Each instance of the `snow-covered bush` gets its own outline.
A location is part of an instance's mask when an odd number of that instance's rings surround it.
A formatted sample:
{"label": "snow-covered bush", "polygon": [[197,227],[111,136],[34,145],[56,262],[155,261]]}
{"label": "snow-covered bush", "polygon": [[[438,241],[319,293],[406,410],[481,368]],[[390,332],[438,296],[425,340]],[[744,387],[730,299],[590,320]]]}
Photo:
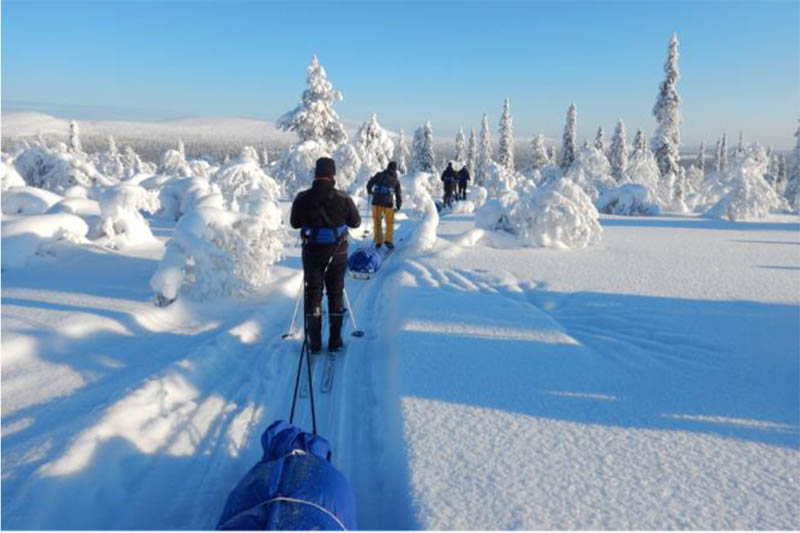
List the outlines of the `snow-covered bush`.
{"label": "snow-covered bush", "polygon": [[440,197],[434,185],[438,179],[435,175],[423,172],[416,172],[416,173],[404,176],[401,181],[403,197],[403,210],[407,212],[422,212],[426,207],[428,199],[436,199]]}
{"label": "snow-covered bush", "polygon": [[11,159],[6,160],[4,157],[4,160],[0,162],[0,190],[4,191],[12,187],[23,187],[26,185],[25,181],[15,168]]}
{"label": "snow-covered bush", "polygon": [[46,212],[47,214],[64,213],[73,214],[81,217],[88,221],[92,219],[98,219],[101,213],[98,201],[82,198],[70,198],[68,197],[51,206]]}
{"label": "snow-covered bush", "polygon": [[784,198],[780,197],[763,177],[767,170],[768,161],[765,150],[759,144],[755,143],[748,146],[731,164],[727,172],[715,173],[718,181],[712,182],[708,190],[707,198],[724,193],[703,215],[712,218],[725,218],[731,220],[751,220],[763,218],[773,210],[786,209],[788,206]]}
{"label": "snow-covered bush", "polygon": [[467,201],[471,202],[474,206],[475,210],[482,208],[485,204],[487,200],[488,196],[488,192],[485,187],[479,186],[473,186],[468,189],[467,196]]}
{"label": "snow-covered bush", "polygon": [[658,193],[660,189],[661,175],[655,158],[650,150],[645,147],[640,147],[635,149],[629,160],[628,165],[624,171],[621,183],[623,184],[630,183],[643,185],[648,188],[653,196],[660,205],[665,205]]}
{"label": "snow-covered bush", "polygon": [[337,188],[347,191],[351,194],[356,195],[366,195],[366,190],[360,190],[364,187],[356,182],[361,165],[361,160],[356,149],[350,143],[343,143],[337,147],[332,156],[336,164],[336,174],[335,178]]}
{"label": "snow-covered bush", "polygon": [[610,174],[610,166],[607,158],[602,152],[593,146],[586,144],[577,154],[565,176],[581,188],[593,201],[597,201],[603,192],[616,186],[616,182]]}
{"label": "snow-covered bush", "polygon": [[113,184],[113,181],[101,175],[82,152],[74,153],[57,150],[53,151],[40,146],[36,146],[24,151],[13,160],[16,169],[28,185],[60,193],[74,185],[81,185],[87,187],[98,185],[108,186]]}
{"label": "snow-covered bush", "polygon": [[2,270],[24,268],[32,256],[43,256],[51,253],[52,245],[59,242],[78,243],[85,242],[85,238],[88,232],[88,226],[84,220],[77,215],[63,214],[48,214],[20,217],[14,220],[5,220],[2,225]]}
{"label": "snow-covered bush", "polygon": [[143,210],[153,213],[158,207],[158,198],[153,192],[149,191],[138,185],[123,184],[104,190],[100,196],[100,217],[92,233],[92,238],[109,247],[116,248],[148,243],[155,240],[148,224],[139,211]]}
{"label": "snow-covered bush", "polygon": [[257,152],[249,147],[245,147],[239,157],[220,168],[210,182],[218,186],[225,202],[225,208],[232,211],[242,212],[257,216],[274,211],[272,204],[278,201],[280,194],[280,189],[277,183],[263,171],[259,163]]}
{"label": "snow-covered bush", "polygon": [[541,186],[553,183],[562,178],[563,172],[560,167],[552,163],[548,163],[543,166],[532,173],[531,178],[537,186]]}
{"label": "snow-covered bush", "polygon": [[37,215],[45,213],[50,207],[61,201],[63,197],[49,191],[33,187],[23,186],[21,187],[13,187],[3,191],[2,196],[2,213],[9,215]]}
{"label": "snow-covered bush", "polygon": [[282,157],[278,165],[275,177],[290,197],[294,196],[298,191],[309,187],[313,179],[317,159],[321,157],[331,157],[326,148],[320,143],[310,140],[297,145],[293,145],[283,151]]}
{"label": "snow-covered bush", "polygon": [[618,187],[604,191],[598,200],[595,204],[598,210],[603,213],[622,215],[659,215],[660,209],[652,195],[651,191],[645,186],[637,184],[625,184]]}
{"label": "snow-covered bush", "polygon": [[491,161],[486,167],[483,184],[487,190],[489,197],[498,197],[513,189],[516,185],[518,179],[522,178],[522,174],[518,174],[498,163]]}
{"label": "snow-covered bush", "polygon": [[190,211],[199,207],[213,207],[222,208],[224,201],[218,186],[210,183],[206,180],[197,178],[182,178],[169,181],[159,192],[160,209],[156,212],[156,217],[177,220],[182,216]]}
{"label": "snow-covered bush", "polygon": [[513,191],[495,199],[490,199],[483,208],[476,213],[476,226],[492,230],[503,230],[513,234],[521,245],[560,248],[581,248],[598,243],[602,234],[602,229],[598,221],[599,213],[586,193],[569,179],[563,178],[555,182],[540,188],[526,186],[518,193]]}
{"label": "snow-covered bush", "polygon": [[195,177],[192,168],[186,160],[184,155],[180,150],[174,149],[169,149],[164,154],[160,165],[157,170],[158,173],[174,176],[185,177]]}
{"label": "snow-covered bush", "polygon": [[283,232],[280,226],[280,217],[256,217],[246,214],[211,208],[200,208],[183,215],[176,226],[173,238],[168,242],[165,254],[150,282],[158,305],[166,305],[175,299],[182,287],[193,297],[200,300],[215,296],[242,296],[263,286],[270,280],[270,266],[281,257],[283,246]]}
{"label": "snow-covered bush", "polygon": [[121,180],[125,173],[125,166],[122,155],[118,151],[113,137],[109,136],[108,143],[108,150],[95,152],[90,159],[97,170],[102,174],[115,180]]}

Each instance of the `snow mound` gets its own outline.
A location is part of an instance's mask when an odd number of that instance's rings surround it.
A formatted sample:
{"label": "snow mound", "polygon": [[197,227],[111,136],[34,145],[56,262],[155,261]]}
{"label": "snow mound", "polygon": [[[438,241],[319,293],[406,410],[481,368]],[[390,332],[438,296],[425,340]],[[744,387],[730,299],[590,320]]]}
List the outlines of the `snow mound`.
{"label": "snow mound", "polygon": [[764,178],[767,171],[768,160],[765,150],[758,143],[747,146],[745,153],[734,161],[727,172],[714,173],[704,185],[703,193],[706,206],[711,205],[703,214],[710,218],[723,218],[731,220],[751,220],[764,218],[774,210],[788,209],[788,203],[769,184]]}
{"label": "snow mound", "polygon": [[167,181],[159,193],[160,208],[156,213],[156,217],[177,220],[190,211],[200,207],[209,207],[222,208],[224,202],[218,186],[200,178],[180,178]]}
{"label": "snow mound", "polygon": [[588,195],[577,185],[567,178],[563,178],[553,183],[539,188],[527,186],[519,193],[512,191],[496,199],[489,200],[485,206],[476,213],[476,227],[495,231],[502,230],[515,236],[519,244],[524,246],[547,247],[563,249],[582,248],[595,244],[601,239],[602,229],[599,223],[599,214]]}
{"label": "snow mound", "polygon": [[487,200],[488,196],[488,192],[485,187],[479,186],[474,186],[469,189],[467,195],[467,200],[471,202],[474,206],[474,210],[479,209],[484,206]]}
{"label": "snow mound", "polygon": [[124,184],[104,190],[100,196],[100,217],[94,229],[93,237],[100,240],[100,243],[115,249],[129,246],[149,243],[155,241],[154,237],[147,222],[139,211],[143,210],[153,213],[158,207],[158,199],[155,194],[137,185]]}
{"label": "snow mound", "polygon": [[266,174],[260,166],[256,152],[251,148],[246,147],[238,158],[221,168],[212,179],[211,183],[218,186],[224,200],[225,208],[234,211],[247,213],[256,216],[275,211],[270,204],[276,202],[280,196],[280,188],[275,180]]}
{"label": "snow mound", "polygon": [[77,216],[69,214],[45,214],[21,217],[13,220],[4,220],[2,226],[2,269],[17,269],[25,267],[30,258],[37,255],[44,255],[48,253],[52,244],[59,241],[78,243],[84,242],[89,228],[83,219]]}
{"label": "snow mound", "polygon": [[592,201],[597,201],[605,191],[616,186],[616,182],[610,174],[610,166],[606,157],[601,151],[591,145],[585,145],[578,153],[575,160],[567,172],[566,176],[576,184],[590,197]]}
{"label": "snow mound", "polygon": [[598,210],[603,213],[619,215],[658,215],[660,210],[652,192],[645,186],[637,184],[625,184],[618,187],[604,191],[595,204]]}
{"label": "snow mound", "polygon": [[2,161],[0,164],[0,190],[5,191],[12,187],[22,187],[26,185],[25,181],[14,167],[11,161]]}
{"label": "snow mound", "polygon": [[245,213],[239,213],[213,208],[198,208],[181,217],[176,226],[173,237],[167,244],[166,252],[150,282],[157,305],[166,305],[175,300],[183,286],[191,297],[201,300],[216,296],[242,296],[264,286],[270,280],[270,266],[280,259],[283,248],[283,231],[280,226],[280,216],[255,217]]}
{"label": "snow mound", "polygon": [[3,191],[2,196],[2,213],[9,215],[37,215],[44,214],[49,208],[63,199],[62,197],[49,191],[33,187],[23,186],[21,187],[13,187]]}
{"label": "snow mound", "polygon": [[51,150],[41,146],[35,146],[25,150],[14,159],[14,165],[27,184],[33,186],[60,193],[75,185],[90,187],[96,185],[106,186],[113,185],[114,181],[100,174],[83,153],[67,153],[62,145],[59,150]]}
{"label": "snow mound", "polygon": [[83,218],[90,217],[99,217],[101,213],[100,207],[98,202],[84,198],[70,198],[68,197],[51,206],[45,213],[49,214],[64,213],[77,215]]}

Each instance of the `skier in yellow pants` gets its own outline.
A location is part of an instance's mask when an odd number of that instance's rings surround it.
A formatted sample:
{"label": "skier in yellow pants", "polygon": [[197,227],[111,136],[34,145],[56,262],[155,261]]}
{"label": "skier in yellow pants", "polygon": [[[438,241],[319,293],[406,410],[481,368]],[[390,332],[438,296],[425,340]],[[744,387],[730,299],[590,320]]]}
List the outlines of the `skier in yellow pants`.
{"label": "skier in yellow pants", "polygon": [[[401,186],[397,176],[396,163],[392,161],[388,164],[387,169],[378,173],[370,179],[367,185],[367,192],[372,198],[372,211],[374,227],[374,241],[376,249],[380,249],[384,243],[389,250],[394,249],[393,234],[394,213],[401,208],[402,200]],[[384,217],[386,221],[386,233],[384,238],[382,224]]]}

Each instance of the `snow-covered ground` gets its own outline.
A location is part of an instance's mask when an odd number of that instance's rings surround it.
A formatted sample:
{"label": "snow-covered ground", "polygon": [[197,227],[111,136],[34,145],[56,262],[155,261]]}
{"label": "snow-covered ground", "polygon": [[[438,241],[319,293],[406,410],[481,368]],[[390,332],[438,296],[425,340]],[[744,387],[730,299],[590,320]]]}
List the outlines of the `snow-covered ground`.
{"label": "snow-covered ground", "polygon": [[[352,339],[337,366],[333,391],[317,396],[319,431],[332,441],[333,460],[355,487],[361,528],[492,529],[800,529],[800,225],[796,216],[772,216],[763,222],[743,223],[685,217],[602,217],[603,240],[583,250],[507,249],[501,237],[474,228],[473,214],[442,216],[433,249],[420,244],[430,235],[400,213],[401,246],[372,282],[348,280],[347,291],[365,338]],[[260,456],[259,435],[273,419],[288,417],[300,340],[282,340],[301,279],[299,248],[287,241],[286,256],[276,267],[272,284],[247,300],[178,301],[166,308],[153,307],[149,282],[173,226],[153,224],[158,242],[114,252],[90,245],[56,244],[51,256],[35,257],[27,268],[2,273],[2,527],[8,529],[213,529],[229,490]],[[310,415],[304,402],[298,420],[310,427]],[[322,364],[313,369],[318,384]]]}

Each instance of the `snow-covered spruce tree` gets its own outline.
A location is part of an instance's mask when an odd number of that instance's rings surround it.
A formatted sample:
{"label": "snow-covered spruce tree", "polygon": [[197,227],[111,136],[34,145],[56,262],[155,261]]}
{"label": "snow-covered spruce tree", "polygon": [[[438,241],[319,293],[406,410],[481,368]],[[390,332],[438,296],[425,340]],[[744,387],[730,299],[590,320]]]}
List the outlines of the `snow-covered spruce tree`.
{"label": "snow-covered spruce tree", "polygon": [[113,179],[118,180],[123,177],[125,170],[123,159],[119,152],[113,137],[109,134],[108,139],[108,150],[104,152],[95,152],[90,158],[96,169],[102,174]]}
{"label": "snow-covered spruce tree", "polygon": [[644,133],[639,129],[636,134],[634,141],[634,149],[623,175],[621,183],[630,183],[639,184],[647,187],[650,193],[650,197],[655,199],[661,207],[667,204],[659,196],[660,172],[657,163],[652,153],[648,148]]}
{"label": "snow-covered spruce tree", "polygon": [[71,121],[69,125],[70,130],[69,133],[69,151],[73,153],[82,153],[82,147],[79,135],[79,127],[77,121]]}
{"label": "snow-covered spruce tree", "polygon": [[393,158],[397,163],[399,174],[407,174],[410,157],[410,152],[405,139],[404,129],[400,129],[398,142],[395,147],[395,152]]}
{"label": "snow-covered spruce tree", "polygon": [[782,195],[782,192],[779,188],[780,166],[780,160],[777,154],[773,151],[771,146],[767,148],[767,155],[768,163],[767,170],[764,176],[764,178],[777,193]]}
{"label": "snow-covered spruce tree", "polygon": [[492,161],[492,148],[487,115],[483,114],[478,145],[475,175],[475,183],[482,186],[488,177],[489,170],[489,166]]}
{"label": "snow-covered spruce tree", "polygon": [[595,139],[594,143],[594,147],[600,151],[605,154],[606,150],[604,136],[604,130],[601,124],[598,128]]}
{"label": "snow-covered spruce tree", "polygon": [[332,84],[327,78],[325,70],[319,63],[315,54],[307,70],[307,86],[297,107],[279,118],[278,127],[285,131],[292,131],[296,133],[301,143],[310,140],[322,144],[325,149],[331,150],[341,143],[347,142],[348,138],[345,129],[333,107],[333,102],[342,100],[342,95],[340,91],[335,91]]}
{"label": "snow-covered spruce tree", "polygon": [[112,135],[108,135],[108,153],[114,155],[118,154],[118,149],[115,141]]}
{"label": "snow-covered spruce tree", "polygon": [[416,130],[412,144],[412,160],[411,167],[413,171],[431,173],[435,173],[435,154],[433,148],[433,140],[432,127],[430,121],[427,121],[425,125],[420,127]]}
{"label": "snow-covered spruce tree", "polygon": [[711,183],[706,198],[713,201],[715,195],[720,197],[703,215],[713,218],[725,218],[731,220],[751,220],[764,218],[772,211],[786,208],[787,204],[785,199],[776,194],[774,190],[763,177],[767,170],[768,162],[765,149],[756,142],[743,147],[742,154],[734,160],[725,175]]}
{"label": "snow-covered spruce tree", "polygon": [[705,174],[705,145],[703,141],[701,141],[699,149],[695,161],[695,167],[703,174]]}
{"label": "snow-covered spruce tree", "polygon": [[664,66],[666,77],[660,85],[657,99],[652,112],[658,123],[652,142],[653,151],[659,166],[662,176],[679,176],[679,161],[680,131],[681,117],[679,109],[680,98],[676,88],[679,77],[678,62],[678,38],[674,32],[669,44],[667,61]]}
{"label": "snow-covered spruce tree", "polygon": [[465,137],[462,128],[459,128],[455,138],[455,160],[462,163],[466,162],[467,158]]}
{"label": "snow-covered spruce tree", "polygon": [[786,186],[784,192],[784,196],[788,201],[791,207],[796,211],[800,211],[800,126],[799,126],[794,134],[796,141],[795,145],[789,156],[786,166]]}
{"label": "snow-covered spruce tree", "polygon": [[562,140],[561,155],[559,165],[565,173],[572,164],[575,158],[576,146],[577,112],[574,102],[568,109]]}
{"label": "snow-covered spruce tree", "polygon": [[734,153],[734,157],[737,161],[741,161],[745,154],[743,139],[743,132],[740,130],[737,146]]}
{"label": "snow-covered spruce tree", "polygon": [[186,155],[185,146],[181,138],[178,141],[178,145],[177,149],[184,159],[186,159]]}
{"label": "snow-covered spruce tree", "polygon": [[719,148],[719,158],[718,171],[723,172],[728,169],[728,157],[727,138],[727,134],[723,133]]}
{"label": "snow-covered spruce tree", "polygon": [[514,160],[513,147],[514,143],[513,134],[513,121],[510,110],[510,101],[507,97],[504,102],[503,111],[500,119],[498,132],[499,136],[498,157],[498,163],[508,171],[513,173],[514,169]]}
{"label": "snow-covered spruce tree", "polygon": [[224,206],[226,210],[244,213],[259,217],[273,215],[280,212],[277,208],[277,202],[280,195],[280,188],[277,182],[265,173],[261,167],[257,151],[253,147],[245,146],[239,156],[220,168],[210,180],[211,184],[217,185],[224,200]]}
{"label": "snow-covered spruce tree", "polygon": [[617,182],[621,180],[624,171],[628,163],[628,153],[625,126],[623,120],[620,118],[617,123],[610,147],[609,154],[610,172]]}
{"label": "snow-covered spruce tree", "polygon": [[535,137],[534,137],[531,143],[531,157],[528,169],[528,174],[531,175],[549,163],[549,160],[544,142],[544,135],[540,133]]}
{"label": "snow-covered spruce tree", "polygon": [[550,164],[558,166],[558,153],[557,149],[555,145],[552,145],[547,148],[547,151],[548,157]]}
{"label": "snow-covered spruce tree", "polygon": [[475,128],[471,128],[467,151],[467,158],[466,163],[470,173],[475,174],[477,150],[476,133]]}
{"label": "snow-covered spruce tree", "polygon": [[261,159],[260,163],[262,168],[266,169],[269,165],[270,161],[269,160],[269,156],[267,148],[262,148],[261,155]]}
{"label": "snow-covered spruce tree", "polygon": [[377,172],[386,168],[392,156],[394,149],[394,144],[387,132],[378,123],[376,114],[373,113],[358,129],[355,136],[355,146],[358,152],[363,166],[368,167],[364,170],[371,176]]}

